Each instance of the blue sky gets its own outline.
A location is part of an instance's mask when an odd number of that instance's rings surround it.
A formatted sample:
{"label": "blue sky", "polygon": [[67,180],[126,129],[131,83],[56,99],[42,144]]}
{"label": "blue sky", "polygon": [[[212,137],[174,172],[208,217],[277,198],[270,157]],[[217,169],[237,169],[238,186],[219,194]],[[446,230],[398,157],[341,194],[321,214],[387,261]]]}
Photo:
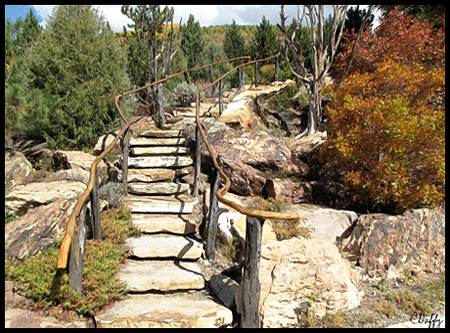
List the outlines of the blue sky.
{"label": "blue sky", "polygon": [[[186,23],[190,14],[194,15],[196,21],[199,21],[201,26],[232,24],[233,18],[237,24],[254,25],[260,24],[264,15],[269,20],[272,25],[280,22],[280,5],[173,5],[174,11],[174,23],[178,23],[182,17],[182,23]],[[45,25],[45,20],[52,12],[54,5],[5,5],[5,19],[9,18],[14,22],[19,17],[25,18],[31,7],[40,24]],[[130,22],[127,17],[122,14],[120,9],[122,5],[94,5],[110,24],[113,31],[117,32],[122,30],[123,26]],[[289,17],[287,23],[289,24],[291,19],[297,16],[297,6],[293,5],[285,5],[285,14]],[[331,8],[325,7],[325,18],[331,13]],[[360,8],[364,8],[368,6],[360,6]]]}

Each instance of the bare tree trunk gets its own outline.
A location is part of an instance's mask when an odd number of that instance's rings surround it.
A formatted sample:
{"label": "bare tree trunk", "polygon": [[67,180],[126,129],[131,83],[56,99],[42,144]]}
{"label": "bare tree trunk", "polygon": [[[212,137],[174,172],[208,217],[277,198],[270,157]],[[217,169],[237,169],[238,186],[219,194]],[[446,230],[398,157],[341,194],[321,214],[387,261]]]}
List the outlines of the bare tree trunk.
{"label": "bare tree trunk", "polygon": [[[287,35],[285,24],[286,18],[284,14],[284,5],[282,5],[280,15],[281,19],[281,23],[278,27],[282,34],[286,45],[286,59],[291,71],[299,81],[305,85],[307,89],[309,98],[309,107],[307,129],[295,138],[316,133],[322,120],[321,91],[325,77],[331,65],[342,35],[344,21],[346,14],[347,6],[339,6],[333,5],[334,15],[329,38],[328,43],[325,42],[324,6],[320,5],[304,5],[303,10],[298,6],[298,22],[291,36]],[[311,47],[313,58],[313,71],[312,75],[307,73],[305,64],[305,60],[301,46],[296,43],[295,38],[301,27],[300,23],[305,19],[311,38]],[[288,49],[292,52],[295,68],[291,65],[288,54]]]}
{"label": "bare tree trunk", "polygon": [[164,103],[163,92],[163,83],[158,83],[157,86],[156,107],[157,114],[159,127],[160,128],[165,125]]}

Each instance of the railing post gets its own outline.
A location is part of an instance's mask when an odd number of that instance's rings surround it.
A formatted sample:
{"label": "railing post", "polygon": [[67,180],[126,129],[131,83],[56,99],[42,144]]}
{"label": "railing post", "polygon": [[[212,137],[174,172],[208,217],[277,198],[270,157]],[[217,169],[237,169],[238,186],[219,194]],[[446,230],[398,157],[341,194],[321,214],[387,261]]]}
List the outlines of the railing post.
{"label": "railing post", "polygon": [[279,56],[276,57],[275,68],[275,74],[274,81],[278,81],[279,67]]}
{"label": "railing post", "polygon": [[264,220],[254,217],[247,216],[246,223],[245,257],[243,268],[242,289],[242,293],[241,297],[242,301],[242,312],[240,322],[240,328],[260,328],[259,302],[260,294],[259,269],[261,253],[262,231]]}
{"label": "railing post", "polygon": [[218,200],[216,194],[218,190],[220,181],[220,173],[215,167],[212,174],[211,184],[210,197],[210,204],[208,218],[207,243],[206,241],[206,257],[211,260],[215,258],[215,246],[217,234],[218,220]]}
{"label": "railing post", "polygon": [[255,87],[257,87],[259,83],[259,78],[258,69],[259,65],[258,67],[258,62],[255,62]]}
{"label": "railing post", "polygon": [[[122,162],[122,179],[124,196],[128,195],[127,181],[128,171],[129,144],[130,134],[129,128],[128,128],[123,135],[122,142],[123,157]],[[125,122],[121,119],[121,125],[122,129],[126,126]],[[123,99],[121,99],[120,103],[120,107],[123,111]]]}
{"label": "railing post", "polygon": [[102,239],[101,232],[101,217],[99,197],[98,193],[99,185],[98,174],[98,170],[96,167],[95,178],[95,183],[90,195],[91,204],[92,218],[92,226],[93,238],[97,240],[101,240]]}
{"label": "railing post", "polygon": [[223,112],[223,83],[223,79],[219,81],[219,117]]}
{"label": "railing post", "polygon": [[193,195],[196,199],[198,196],[198,191],[200,174],[201,166],[201,140],[202,140],[200,132],[197,124],[196,129],[196,140],[195,161],[195,165],[194,182]]}
{"label": "railing post", "polygon": [[81,209],[79,217],[76,218],[75,221],[74,231],[72,241],[70,247],[69,257],[69,261],[70,287],[74,290],[80,295],[82,291],[82,276],[84,256],[86,233],[85,222],[87,207],[86,202]]}
{"label": "railing post", "polygon": [[[245,74],[244,67],[239,67],[238,70],[238,90],[241,90],[244,84],[244,78]],[[241,66],[244,63],[242,58],[241,61]]]}

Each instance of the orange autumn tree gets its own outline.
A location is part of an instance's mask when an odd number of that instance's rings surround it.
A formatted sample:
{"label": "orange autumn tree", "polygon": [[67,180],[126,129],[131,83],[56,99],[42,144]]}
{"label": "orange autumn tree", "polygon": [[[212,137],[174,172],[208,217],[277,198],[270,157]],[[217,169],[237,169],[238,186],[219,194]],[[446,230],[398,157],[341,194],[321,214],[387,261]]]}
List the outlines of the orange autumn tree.
{"label": "orange autumn tree", "polygon": [[[355,201],[367,209],[397,212],[407,208],[414,208],[441,204],[445,195],[445,17],[441,17],[442,28],[436,30],[430,23],[416,20],[411,16],[403,14],[397,8],[381,19],[381,25],[373,32],[367,28],[362,36],[350,70],[350,74],[339,86],[327,89],[332,98],[326,109],[329,116],[328,141],[322,152],[327,164],[327,170],[342,181]],[[356,34],[344,36],[344,50],[336,57],[335,68],[342,71],[348,61]]]}
{"label": "orange autumn tree", "polygon": [[349,76],[333,93],[334,99],[327,107],[329,118],[329,141],[323,152],[329,171],[339,175],[353,198],[369,209],[397,211],[407,208],[415,208],[441,203],[444,197],[445,175],[445,108],[444,99],[436,94],[445,87],[445,71],[440,67],[426,71],[423,65],[417,63],[403,64],[391,57],[374,64],[373,72],[361,74],[356,73]]}
{"label": "orange autumn tree", "polygon": [[[381,61],[388,55],[403,63],[407,63],[420,62],[426,69],[441,66],[445,66],[445,16],[441,16],[440,20],[442,27],[438,29],[434,28],[430,22],[414,19],[412,15],[401,14],[399,6],[382,18],[379,26],[374,32],[370,29],[366,29],[361,37],[358,48],[352,63],[350,73],[358,72],[363,73],[369,71],[373,71],[373,65]],[[344,69],[348,61],[357,33],[354,31],[346,31],[342,39],[342,45],[343,51],[336,56],[333,66],[338,72]]]}

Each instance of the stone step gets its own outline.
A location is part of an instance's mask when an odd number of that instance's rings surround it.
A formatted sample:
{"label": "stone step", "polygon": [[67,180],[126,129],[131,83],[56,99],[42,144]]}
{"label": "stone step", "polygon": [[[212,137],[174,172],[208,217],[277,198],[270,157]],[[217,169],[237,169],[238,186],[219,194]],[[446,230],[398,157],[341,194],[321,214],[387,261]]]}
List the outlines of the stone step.
{"label": "stone step", "polygon": [[196,232],[196,230],[201,221],[193,215],[186,215],[182,216],[171,214],[131,214],[131,218],[134,225],[140,230],[145,233],[155,233],[162,232],[178,234],[190,234]]}
{"label": "stone step", "polygon": [[209,297],[205,295],[199,296],[195,294],[137,294],[129,296],[125,299],[115,304],[101,313],[95,316],[96,325],[100,328],[211,328],[231,326],[233,317],[231,310],[219,304]]}
{"label": "stone step", "polygon": [[130,147],[135,146],[184,146],[185,142],[185,138],[180,137],[174,138],[150,138],[140,137],[138,138],[130,139],[129,143]]}
{"label": "stone step", "polygon": [[163,260],[149,261],[135,260],[127,259],[118,271],[117,276],[120,281],[127,284],[129,291],[133,292],[160,291],[190,290],[195,289],[203,289],[205,286],[205,281],[198,263],[194,262],[177,261],[176,263],[172,260]]}
{"label": "stone step", "polygon": [[181,154],[186,154],[190,152],[190,149],[186,147],[176,146],[175,147],[171,146],[155,146],[153,147],[136,147],[130,148],[130,154],[135,156],[144,155],[160,155]]}
{"label": "stone step", "polygon": [[189,157],[185,156],[144,156],[140,157],[129,157],[128,162],[128,167],[133,168],[160,168],[164,167],[173,168],[177,168],[189,166],[193,164],[193,160]]}
{"label": "stone step", "polygon": [[143,132],[140,136],[144,137],[163,138],[177,138],[182,137],[183,130],[181,129],[179,130],[148,130]]}
{"label": "stone step", "polygon": [[192,171],[190,167],[185,167],[187,168],[175,169],[177,170],[165,168],[147,168],[134,169],[130,168],[128,171],[128,182],[152,182],[163,181],[167,180],[174,181],[176,177],[180,177],[188,174]]}
{"label": "stone step", "polygon": [[138,194],[145,194],[149,195],[153,194],[168,195],[174,195],[184,193],[191,194],[190,185],[185,183],[161,182],[157,183],[128,183],[128,189],[129,193]]}
{"label": "stone step", "polygon": [[203,250],[203,245],[199,242],[191,238],[185,236],[166,234],[152,234],[150,235],[142,235],[138,237],[133,237],[125,239],[124,246],[127,248],[129,256],[134,257],[151,259],[160,258],[196,259],[201,257]]}
{"label": "stone step", "polygon": [[201,202],[192,198],[177,196],[177,198],[171,197],[155,197],[157,196],[146,197],[134,196],[130,195],[124,198],[124,203],[128,205],[132,213],[165,213],[184,214],[188,214],[193,213],[195,207],[201,204]]}

